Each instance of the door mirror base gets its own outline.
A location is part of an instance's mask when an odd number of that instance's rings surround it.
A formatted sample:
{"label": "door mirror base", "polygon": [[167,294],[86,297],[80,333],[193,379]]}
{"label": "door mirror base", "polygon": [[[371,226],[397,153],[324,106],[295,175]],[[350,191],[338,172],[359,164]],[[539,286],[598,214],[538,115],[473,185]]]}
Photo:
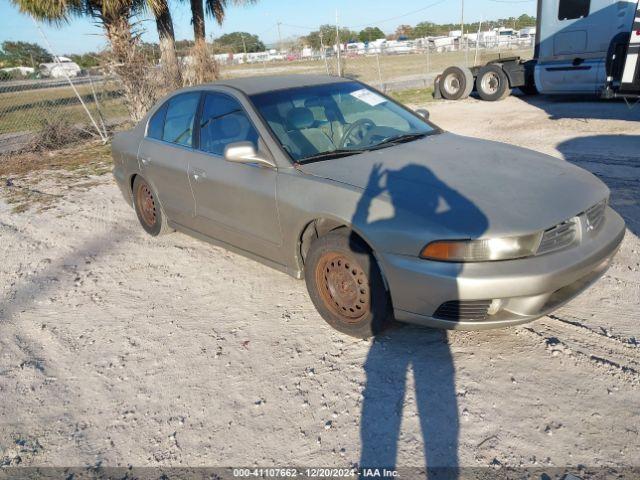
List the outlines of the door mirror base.
{"label": "door mirror base", "polygon": [[418,109],[414,112],[425,120],[429,120],[429,115],[430,117],[429,111],[425,109]]}
{"label": "door mirror base", "polygon": [[230,162],[248,164],[256,164],[262,167],[271,168],[275,168],[275,163],[271,160],[264,157],[257,152],[253,143],[246,141],[233,143],[226,146],[224,152],[224,158]]}

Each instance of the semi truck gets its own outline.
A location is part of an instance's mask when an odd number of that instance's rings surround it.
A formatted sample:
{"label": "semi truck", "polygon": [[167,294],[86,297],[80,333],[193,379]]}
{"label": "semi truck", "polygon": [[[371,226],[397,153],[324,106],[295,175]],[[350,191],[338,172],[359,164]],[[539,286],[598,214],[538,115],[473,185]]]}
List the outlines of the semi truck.
{"label": "semi truck", "polygon": [[510,94],[513,88],[518,88],[525,94],[575,94],[596,95],[605,98],[621,98],[640,99],[640,0],[538,0],[534,58],[530,60],[514,57],[499,58],[478,66],[450,66],[435,78],[434,96],[452,100],[467,98],[474,89],[482,100],[493,101],[501,100]]}

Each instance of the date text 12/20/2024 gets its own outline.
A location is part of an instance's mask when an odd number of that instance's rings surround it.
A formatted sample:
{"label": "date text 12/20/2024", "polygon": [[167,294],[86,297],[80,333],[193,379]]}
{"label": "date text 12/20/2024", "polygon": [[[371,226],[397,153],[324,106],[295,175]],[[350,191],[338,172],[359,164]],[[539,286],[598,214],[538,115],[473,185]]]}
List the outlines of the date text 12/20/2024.
{"label": "date text 12/20/2024", "polygon": [[397,470],[382,468],[362,468],[358,469],[354,468],[233,468],[233,476],[237,478],[270,478],[274,479],[287,478],[315,479],[322,478],[395,478],[399,476]]}

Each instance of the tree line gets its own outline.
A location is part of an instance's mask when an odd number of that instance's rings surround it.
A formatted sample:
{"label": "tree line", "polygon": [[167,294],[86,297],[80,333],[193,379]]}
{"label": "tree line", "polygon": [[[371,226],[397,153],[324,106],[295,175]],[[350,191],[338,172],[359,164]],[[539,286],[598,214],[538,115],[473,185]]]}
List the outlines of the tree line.
{"label": "tree line", "polygon": [[[385,34],[379,27],[368,27],[358,32],[344,27],[339,30],[340,39],[342,43],[363,42],[370,42],[383,38],[397,40],[408,40],[426,37],[448,35],[449,31],[460,30],[460,23],[437,24],[429,21],[424,21],[414,25],[399,25],[393,34]],[[477,32],[480,27],[484,30],[500,27],[507,27],[519,29],[536,25],[536,18],[526,14],[516,17],[512,17],[480,22],[468,23],[464,25],[465,33]],[[301,39],[308,45],[317,50],[321,49],[323,45],[328,47],[336,43],[336,25],[324,24]]]}

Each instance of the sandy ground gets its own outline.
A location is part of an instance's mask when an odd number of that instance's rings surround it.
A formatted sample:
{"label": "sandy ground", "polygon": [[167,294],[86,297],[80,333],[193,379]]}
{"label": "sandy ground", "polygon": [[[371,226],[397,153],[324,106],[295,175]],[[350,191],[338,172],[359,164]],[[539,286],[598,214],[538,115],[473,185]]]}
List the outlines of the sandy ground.
{"label": "sandy ground", "polygon": [[521,327],[485,332],[442,332],[406,325],[373,342],[356,340],[332,331],[318,316],[307,296],[304,283],[239,256],[179,234],[155,239],[145,235],[109,175],[95,178],[90,189],[40,176],[39,190],[64,195],[46,211],[14,213],[4,203],[0,208],[0,465],[217,466],[287,465],[346,466],[358,464],[362,458],[389,464],[397,451],[398,466],[448,465],[479,466],[640,466],[640,240],[640,107],[629,111],[625,105],[537,99],[532,104],[513,97],[495,105],[474,100],[428,104],[434,121],[447,130],[521,145],[571,160],[599,175],[612,189],[612,203],[626,218],[630,229],[612,268],[596,285],[551,316]]}

